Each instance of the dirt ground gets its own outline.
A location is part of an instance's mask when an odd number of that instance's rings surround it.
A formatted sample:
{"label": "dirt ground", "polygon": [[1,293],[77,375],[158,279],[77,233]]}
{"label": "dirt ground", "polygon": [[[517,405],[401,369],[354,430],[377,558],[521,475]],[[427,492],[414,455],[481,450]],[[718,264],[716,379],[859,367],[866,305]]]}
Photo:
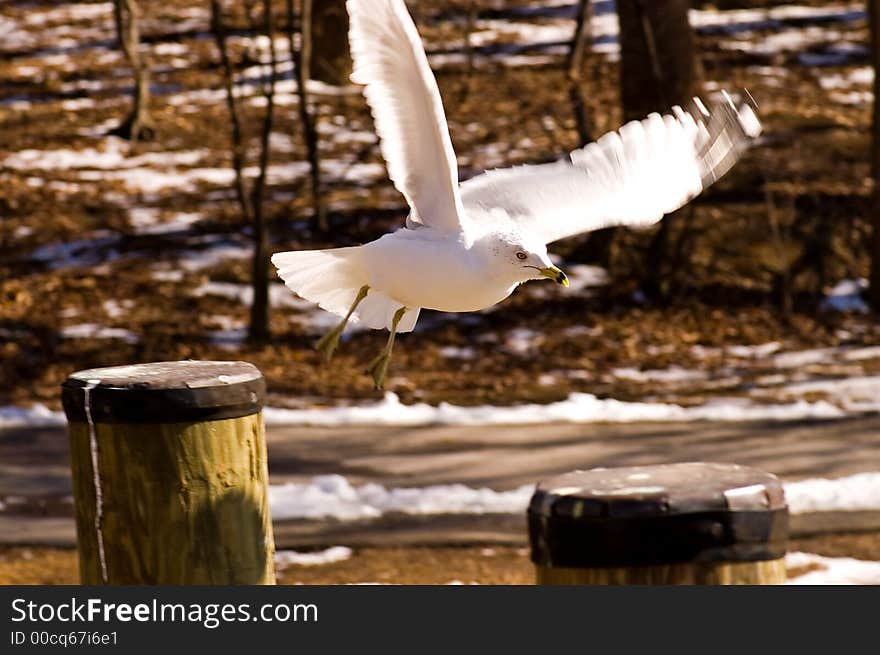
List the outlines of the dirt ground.
{"label": "dirt ground", "polygon": [[[366,583],[409,584],[447,584],[451,582],[489,584],[534,584],[533,571],[526,548],[464,546],[457,547],[371,548],[356,549],[350,559],[335,563],[313,566],[290,565],[279,569],[277,573],[278,584],[343,584]],[[0,584],[46,585],[57,584],[78,584],[77,556],[74,549],[0,546]],[[866,560],[874,560],[880,557],[880,533],[855,533],[817,536],[790,540],[789,551],[803,551],[831,557],[849,557]],[[807,570],[790,569],[789,578],[802,574]]]}

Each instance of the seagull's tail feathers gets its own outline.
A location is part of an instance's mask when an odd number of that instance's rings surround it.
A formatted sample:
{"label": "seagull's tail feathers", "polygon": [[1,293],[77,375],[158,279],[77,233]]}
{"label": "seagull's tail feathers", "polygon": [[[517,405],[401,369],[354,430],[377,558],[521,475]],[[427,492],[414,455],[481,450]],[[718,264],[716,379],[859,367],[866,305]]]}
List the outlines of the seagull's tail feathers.
{"label": "seagull's tail feathers", "polygon": [[[273,255],[271,259],[286,286],[304,299],[317,304],[323,309],[343,317],[347,314],[356,299],[361,288],[369,283],[363,262],[363,252],[361,246],[336,249],[280,252]],[[349,320],[353,324],[359,324],[374,329],[391,329],[394,314],[402,305],[380,291],[371,288],[366,296],[359,304]],[[420,311],[417,307],[406,312],[398,324],[396,332],[410,332],[414,327]]]}

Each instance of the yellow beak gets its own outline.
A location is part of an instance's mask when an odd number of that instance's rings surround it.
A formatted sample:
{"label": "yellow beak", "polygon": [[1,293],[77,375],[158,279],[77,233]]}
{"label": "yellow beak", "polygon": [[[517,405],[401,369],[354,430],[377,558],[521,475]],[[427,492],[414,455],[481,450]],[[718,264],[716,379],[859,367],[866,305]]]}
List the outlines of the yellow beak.
{"label": "yellow beak", "polygon": [[565,287],[569,287],[570,284],[568,279],[564,272],[555,266],[551,266],[540,270],[541,276],[548,278]]}

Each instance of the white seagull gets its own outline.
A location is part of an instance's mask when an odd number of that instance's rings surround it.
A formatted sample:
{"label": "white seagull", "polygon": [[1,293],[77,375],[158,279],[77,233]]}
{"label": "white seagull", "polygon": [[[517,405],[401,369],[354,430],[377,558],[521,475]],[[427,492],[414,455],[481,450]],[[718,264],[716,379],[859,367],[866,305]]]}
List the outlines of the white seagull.
{"label": "white seagull", "polygon": [[330,358],[348,321],[390,332],[385,348],[368,366],[378,389],[383,386],[396,334],[413,330],[422,307],[447,312],[475,312],[505,300],[518,285],[531,279],[548,278],[568,287],[568,278],[548,259],[547,244],[566,237],[616,225],[647,227],[690,200],[725,173],[760,131],[760,124],[749,102],[735,102],[728,95],[708,109],[696,98],[690,112],[675,106],[667,116],[656,114],[627,124],[557,162],[488,171],[459,185],[457,166],[439,90],[427,60],[420,37],[402,0],[347,0],[353,68],[352,81],[365,85],[364,93],[373,117],[390,178],[411,207],[405,227],[359,247],[277,253],[271,258],[285,284],[298,295],[343,318],[340,324],[316,344]]}

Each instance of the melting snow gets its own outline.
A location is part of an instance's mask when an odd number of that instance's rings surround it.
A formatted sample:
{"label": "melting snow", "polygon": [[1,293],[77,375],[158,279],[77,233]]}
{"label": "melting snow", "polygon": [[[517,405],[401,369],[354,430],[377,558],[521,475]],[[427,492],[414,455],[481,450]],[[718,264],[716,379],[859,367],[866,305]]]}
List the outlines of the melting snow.
{"label": "melting snow", "polygon": [[880,472],[867,472],[837,479],[816,478],[786,483],[785,488],[786,498],[792,513],[829,511],[880,510]]}
{"label": "melting snow", "polygon": [[307,409],[264,408],[264,418],[267,424],[279,424],[323,426],[370,425],[420,426],[425,425],[509,425],[557,422],[565,423],[624,422],[791,420],[810,418],[816,419],[838,418],[846,415],[842,409],[827,401],[808,402],[803,400],[779,404],[759,404],[743,398],[729,398],[715,399],[699,406],[685,407],[674,404],[643,402],[628,402],[611,399],[600,399],[591,394],[573,393],[565,400],[547,404],[524,404],[509,406],[458,406],[443,402],[436,407],[422,402],[405,406],[393,392],[387,392],[382,400],[373,404]]}
{"label": "melting snow", "polygon": [[37,403],[28,408],[13,406],[0,407],[0,429],[24,427],[28,428],[60,426],[66,425],[66,419],[63,412],[51,410],[41,403]]}
{"label": "melting snow", "polygon": [[859,560],[851,558],[835,558],[800,552],[791,552],[786,555],[785,564],[787,569],[808,568],[814,569],[788,580],[786,584],[795,585],[839,585],[844,584],[867,585],[880,585],[880,562]]}
{"label": "melting snow", "polygon": [[353,555],[352,549],[342,546],[334,546],[321,551],[311,552],[299,552],[291,550],[286,550],[276,551],[275,556],[275,563],[277,567],[282,568],[292,565],[301,566],[312,566],[323,565],[340,562],[349,559]]}
{"label": "melting snow", "polygon": [[93,323],[84,323],[65,327],[60,331],[61,337],[69,339],[121,339],[128,343],[133,344],[139,342],[139,337],[129,330],[120,328],[109,328]]}
{"label": "melting snow", "polygon": [[[474,488],[461,484],[434,485],[425,487],[387,488],[374,482],[356,486],[340,475],[314,476],[309,482],[293,482],[269,486],[269,498],[272,517],[277,519],[296,518],[314,519],[331,517],[340,520],[359,520],[376,518],[386,513],[425,514],[456,514],[521,513],[527,508],[535,487],[530,483],[505,492],[485,488]],[[863,473],[832,480],[816,479],[784,483],[785,494],[791,513],[880,509],[880,473]]]}
{"label": "melting snow", "polygon": [[345,478],[339,475],[315,476],[309,483],[291,483],[269,486],[269,500],[273,519],[333,517],[342,520],[354,520],[375,518],[386,513],[400,512],[410,514],[458,513],[463,514],[508,513],[525,511],[535,485],[525,485],[512,491],[500,492],[485,488],[475,489],[461,484],[437,485],[421,488],[387,488],[374,482],[355,487]]}
{"label": "melting snow", "polygon": [[868,281],[863,278],[853,280],[843,280],[827,292],[819,308],[827,311],[850,312],[867,313],[869,309],[861,294],[868,289]]}

